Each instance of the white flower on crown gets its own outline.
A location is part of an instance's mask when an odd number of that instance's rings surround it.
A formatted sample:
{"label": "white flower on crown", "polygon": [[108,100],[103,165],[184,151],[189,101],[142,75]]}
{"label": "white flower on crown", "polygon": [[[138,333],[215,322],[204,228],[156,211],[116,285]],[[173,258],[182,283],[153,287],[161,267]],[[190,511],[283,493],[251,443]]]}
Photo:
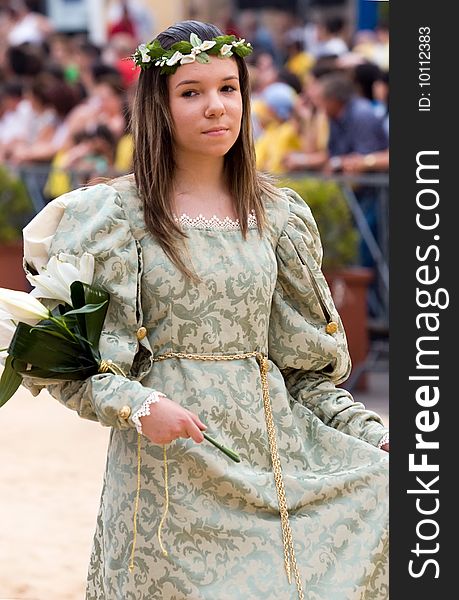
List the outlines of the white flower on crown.
{"label": "white flower on crown", "polygon": [[205,51],[213,47],[217,42],[207,40],[196,46],[191,49],[191,53],[188,55],[184,55],[181,61],[181,64],[185,64],[195,62],[196,56]]}
{"label": "white flower on crown", "polygon": [[142,44],[138,46],[138,50],[140,53],[142,58],[142,62],[145,63],[151,62],[151,57],[148,53],[148,49],[146,44]]}
{"label": "white flower on crown", "polygon": [[188,55],[184,55],[181,60],[180,63],[181,65],[195,62],[196,59],[196,55],[194,54],[190,54]]}
{"label": "white flower on crown", "polygon": [[190,35],[190,42],[192,45],[191,53],[195,56],[200,53],[205,51],[213,47],[217,42],[213,40],[207,40],[203,42],[201,40],[196,34],[192,33]]}
{"label": "white flower on crown", "polygon": [[166,61],[165,65],[172,66],[174,65],[181,60],[184,56],[181,52],[177,51]]}
{"label": "white flower on crown", "polygon": [[225,44],[221,47],[220,52],[222,56],[230,55],[230,54],[232,50],[232,44]]}
{"label": "white flower on crown", "polygon": [[[240,46],[244,44],[245,40],[244,38],[241,39],[237,41],[233,41],[232,44],[232,46],[236,46],[234,47]],[[249,45],[248,43],[247,45]]]}
{"label": "white flower on crown", "polygon": [[206,40],[199,45],[192,48],[192,53],[199,54],[197,53],[203,52],[207,50],[212,48],[216,43],[215,41],[210,40]]}

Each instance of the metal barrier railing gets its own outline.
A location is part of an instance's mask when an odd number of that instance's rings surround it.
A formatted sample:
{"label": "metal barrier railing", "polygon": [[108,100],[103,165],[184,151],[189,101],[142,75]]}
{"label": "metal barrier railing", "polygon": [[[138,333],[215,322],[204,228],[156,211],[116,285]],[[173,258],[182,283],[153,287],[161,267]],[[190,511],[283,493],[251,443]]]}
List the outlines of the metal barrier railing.
{"label": "metal barrier railing", "polygon": [[105,177],[110,178],[125,174],[114,170],[109,171],[95,175],[93,171],[83,170],[62,169],[46,164],[41,164],[37,163],[33,164],[17,165],[7,163],[3,166],[8,169],[9,173],[22,181],[25,185],[34,208],[36,214],[53,198],[46,194],[46,188],[50,175],[57,175],[61,174],[65,175],[68,182],[68,191],[78,188],[86,184],[95,177]]}
{"label": "metal barrier railing", "polygon": [[389,315],[389,173],[376,173],[356,175],[348,175],[340,174],[326,175],[312,171],[285,174],[286,179],[307,178],[332,181],[338,185],[346,201],[352,215],[361,240],[366,246],[366,251],[371,258],[372,266],[375,271],[375,282],[371,288],[369,301],[373,320],[378,323],[381,329],[388,329]]}

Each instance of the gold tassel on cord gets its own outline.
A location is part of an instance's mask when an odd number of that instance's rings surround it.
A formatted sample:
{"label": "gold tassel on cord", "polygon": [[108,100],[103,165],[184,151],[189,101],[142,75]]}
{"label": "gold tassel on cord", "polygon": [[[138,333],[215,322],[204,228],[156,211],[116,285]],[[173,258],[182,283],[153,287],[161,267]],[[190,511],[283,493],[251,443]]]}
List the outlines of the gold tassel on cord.
{"label": "gold tassel on cord", "polygon": [[[134,559],[137,536],[137,524],[139,500],[140,495],[141,455],[140,449],[141,439],[141,434],[138,432],[137,441],[137,488],[134,508],[133,527],[133,541],[129,566],[129,571],[132,573],[134,569]],[[162,526],[167,516],[169,503],[168,482],[168,470],[166,446],[164,444],[163,449],[164,477],[165,495],[165,503],[164,510],[158,529],[158,541],[164,556],[168,556],[168,553],[163,544],[162,539]]]}

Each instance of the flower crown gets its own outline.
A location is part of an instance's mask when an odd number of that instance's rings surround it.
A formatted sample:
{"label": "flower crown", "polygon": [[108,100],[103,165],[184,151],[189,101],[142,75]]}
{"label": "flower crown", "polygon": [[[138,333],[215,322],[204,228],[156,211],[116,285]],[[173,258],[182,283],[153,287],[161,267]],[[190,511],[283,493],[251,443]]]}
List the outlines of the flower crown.
{"label": "flower crown", "polygon": [[143,70],[153,66],[161,66],[160,74],[174,74],[180,64],[181,65],[195,62],[206,63],[210,62],[209,55],[215,55],[221,57],[231,57],[234,53],[242,57],[249,55],[253,50],[252,46],[243,39],[238,39],[233,35],[222,35],[203,42],[195,33],[191,33],[189,41],[180,41],[173,44],[170,49],[165,50],[157,39],[147,44],[141,44],[132,56],[133,62]]}

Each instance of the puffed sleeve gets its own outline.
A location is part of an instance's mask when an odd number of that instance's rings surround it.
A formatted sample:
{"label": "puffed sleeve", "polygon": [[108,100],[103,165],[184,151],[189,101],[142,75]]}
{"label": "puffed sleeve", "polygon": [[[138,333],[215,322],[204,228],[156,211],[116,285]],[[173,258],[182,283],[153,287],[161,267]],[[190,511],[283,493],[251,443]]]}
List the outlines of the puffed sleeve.
{"label": "puffed sleeve", "polygon": [[378,414],[365,409],[362,403],[354,401],[350,393],[335,386],[347,379],[352,368],[343,325],[335,306],[328,286],[321,270],[322,250],[318,229],[308,206],[298,194],[289,188],[282,188],[288,203],[287,216],[278,238],[276,250],[278,273],[270,317],[269,340],[269,357],[282,371],[288,390],[294,400],[306,406],[327,425],[377,446],[387,432]]}
{"label": "puffed sleeve", "polygon": [[109,185],[100,184],[76,190],[57,198],[47,205],[24,229],[24,266],[27,271],[35,272],[43,267],[51,256],[55,255],[64,261],[75,263],[84,252],[91,253],[95,259],[94,284],[104,288],[111,296],[99,346],[102,359],[111,359],[126,373],[127,377],[108,373],[95,375],[84,381],[73,381],[37,386],[30,378],[24,380],[24,384],[35,395],[45,386],[52,396],[84,418],[99,421],[102,425],[123,429],[135,427],[132,417],[148,399],[153,391],[139,383],[151,367],[151,350],[147,337],[139,341],[136,334],[142,323],[142,311],[140,295],[140,279],[142,272],[142,255],[139,242],[134,238],[119,193]]}

